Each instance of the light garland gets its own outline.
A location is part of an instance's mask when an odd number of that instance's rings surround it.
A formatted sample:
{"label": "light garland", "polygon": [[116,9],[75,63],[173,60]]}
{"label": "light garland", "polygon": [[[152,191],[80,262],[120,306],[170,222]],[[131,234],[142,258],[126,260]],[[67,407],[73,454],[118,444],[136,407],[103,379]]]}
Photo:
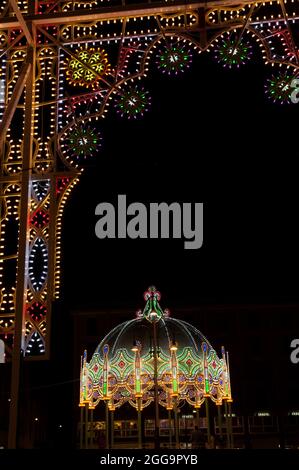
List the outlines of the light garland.
{"label": "light garland", "polygon": [[146,91],[142,88],[136,87],[128,87],[121,90],[117,95],[115,107],[117,111],[122,117],[126,117],[129,119],[133,118],[135,119],[139,116],[143,116],[145,112],[149,110],[151,99],[148,91]]}
{"label": "light garland", "polygon": [[97,131],[89,126],[84,126],[80,127],[74,126],[76,127],[70,129],[67,137],[62,144],[63,152],[72,166],[73,164],[76,168],[80,165],[78,164],[82,165],[84,161],[89,157],[94,155],[99,149],[101,144],[101,137]]}
{"label": "light garland", "polygon": [[215,56],[219,63],[220,63],[225,67],[233,68],[231,67],[238,67],[244,64],[249,61],[252,54],[252,47],[249,42],[244,39],[239,39],[237,35],[238,34],[230,33],[228,35],[222,36],[220,40],[216,40],[217,44],[215,48]]}
{"label": "light garland", "polygon": [[156,62],[159,69],[164,73],[169,75],[183,73],[188,67],[189,69],[192,59],[191,51],[187,48],[185,43],[180,43],[178,42],[174,44],[166,45],[160,49],[158,53]]}

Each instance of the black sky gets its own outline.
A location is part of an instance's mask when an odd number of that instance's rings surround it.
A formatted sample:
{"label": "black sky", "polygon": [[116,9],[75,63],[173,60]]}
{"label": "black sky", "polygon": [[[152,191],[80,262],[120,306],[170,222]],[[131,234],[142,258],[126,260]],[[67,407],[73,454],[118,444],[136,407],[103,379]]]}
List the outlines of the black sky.
{"label": "black sky", "polygon": [[[229,70],[214,62],[210,54],[196,57],[190,70],[183,77],[169,78],[153,70],[149,79],[141,82],[152,94],[151,110],[141,120],[129,121],[119,118],[111,107],[107,118],[99,124],[104,140],[102,150],[88,165],[66,208],[64,222],[63,299],[69,307],[134,305],[141,300],[141,294],[148,285],[155,284],[163,292],[168,304],[177,305],[233,301],[256,302],[280,302],[298,299],[296,281],[293,273],[298,263],[298,230],[296,226],[297,203],[296,182],[298,107],[294,105],[284,106],[271,104],[264,92],[265,79],[273,74],[273,69],[257,62],[258,58],[238,70]],[[118,194],[126,194],[129,202],[204,202],[204,244],[200,250],[184,250],[182,240],[98,240],[93,230],[97,219],[94,213],[97,204],[104,201],[116,203]]]}

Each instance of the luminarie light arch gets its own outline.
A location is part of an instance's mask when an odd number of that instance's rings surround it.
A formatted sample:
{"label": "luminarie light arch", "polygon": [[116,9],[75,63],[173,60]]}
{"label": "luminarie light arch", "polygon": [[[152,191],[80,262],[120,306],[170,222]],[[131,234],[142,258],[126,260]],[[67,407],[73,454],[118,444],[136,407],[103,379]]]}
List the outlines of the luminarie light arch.
{"label": "luminarie light arch", "polygon": [[[40,335],[43,345],[41,356],[48,357],[47,323],[50,319],[52,302],[59,297],[60,285],[61,237],[63,209],[72,189],[79,180],[85,161],[93,152],[97,154],[102,136],[95,128],[97,120],[104,118],[113,102],[123,117],[134,117],[147,109],[147,94],[138,87],[140,79],[150,74],[149,66],[154,65],[172,73],[180,73],[190,65],[190,52],[214,51],[229,34],[239,42],[245,37],[250,43],[252,34],[260,46],[264,61],[273,67],[274,77],[270,77],[265,89],[272,101],[289,104],[292,90],[292,79],[298,76],[298,46],[294,31],[299,21],[299,4],[291,0],[263,1],[232,0],[229,7],[226,1],[190,2],[181,1],[165,2],[152,0],[139,3],[137,8],[123,0],[59,1],[17,0],[22,22],[9,7],[9,1],[3,0],[0,9],[0,78],[4,83],[4,103],[0,103],[1,198],[3,202],[0,223],[2,248],[7,244],[8,225],[15,225],[16,242],[11,255],[7,256],[4,249],[0,248],[1,265],[0,336],[5,339],[7,356],[11,355],[16,313],[21,317],[22,347],[25,355],[34,331]],[[21,260],[33,255],[36,238],[41,239],[47,249],[49,262],[45,262],[37,286],[45,278],[41,289],[35,290],[28,270]],[[67,82],[67,66],[71,61],[82,80],[85,76],[91,78],[93,87],[73,86]],[[72,146],[79,136],[92,140],[77,157]],[[82,48],[86,51],[100,52],[101,57],[76,57],[77,52]],[[40,304],[44,317],[30,315],[35,303]],[[130,97],[130,87],[144,95]],[[45,214],[40,223],[36,225],[37,214]],[[159,50],[164,48],[164,59],[159,58]],[[8,115],[10,101],[16,103]],[[32,26],[33,35],[28,31],[28,24]],[[230,48],[235,55],[237,44]],[[99,66],[102,58],[106,67]],[[33,36],[33,49],[29,46]],[[26,94],[19,93],[26,87]],[[132,113],[130,105],[136,107]]]}

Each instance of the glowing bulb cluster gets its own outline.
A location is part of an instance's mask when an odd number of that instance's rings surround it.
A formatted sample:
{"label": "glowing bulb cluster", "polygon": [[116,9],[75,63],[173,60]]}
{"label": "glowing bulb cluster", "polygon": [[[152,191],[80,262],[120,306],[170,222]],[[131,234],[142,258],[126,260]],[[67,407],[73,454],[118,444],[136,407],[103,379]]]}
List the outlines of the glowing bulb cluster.
{"label": "glowing bulb cluster", "polygon": [[41,229],[45,227],[49,222],[49,214],[43,210],[41,209],[36,211],[35,212],[31,218],[31,220],[30,222],[32,226],[33,224],[36,228]]}
{"label": "glowing bulb cluster", "polygon": [[128,119],[135,118],[139,116],[143,116],[144,112],[148,111],[151,101],[148,90],[147,92],[142,88],[138,88],[138,86],[134,86],[120,91],[117,96],[115,106],[118,113],[123,117],[127,117]]}
{"label": "glowing bulb cluster", "polygon": [[111,67],[108,60],[108,56],[104,49],[100,48],[83,48],[83,47],[76,51],[75,56],[67,59],[67,78],[71,85],[80,86],[91,88],[98,86],[100,79],[111,73]]}
{"label": "glowing bulb cluster", "polygon": [[99,133],[94,129],[89,126],[84,125],[80,126],[79,125],[75,127],[70,129],[68,134],[63,143],[62,142],[62,147],[64,155],[71,165],[73,165],[77,167],[84,162],[87,158],[92,156],[96,154],[99,149],[101,145],[101,137]]}
{"label": "glowing bulb cluster", "polygon": [[35,321],[40,321],[45,318],[47,311],[47,309],[45,305],[39,302],[34,302],[27,308],[27,312],[30,317]]}
{"label": "glowing bulb cluster", "polygon": [[164,73],[169,75],[174,74],[176,75],[183,72],[188,68],[189,68],[192,60],[192,56],[190,50],[187,48],[185,43],[178,43],[171,45],[166,45],[158,51],[156,63],[159,69]]}
{"label": "glowing bulb cluster", "polygon": [[217,40],[217,44],[215,48],[215,58],[225,67],[238,67],[244,64],[249,61],[252,54],[252,48],[250,44],[243,38],[239,38],[236,36],[229,35],[228,37],[222,36],[220,40]]}
{"label": "glowing bulb cluster", "polygon": [[265,85],[265,89],[266,93],[271,101],[275,103],[278,102],[281,104],[287,104],[291,103],[291,95],[294,90],[292,86],[292,82],[295,77],[291,72],[285,71],[287,72],[280,72],[268,79]]}

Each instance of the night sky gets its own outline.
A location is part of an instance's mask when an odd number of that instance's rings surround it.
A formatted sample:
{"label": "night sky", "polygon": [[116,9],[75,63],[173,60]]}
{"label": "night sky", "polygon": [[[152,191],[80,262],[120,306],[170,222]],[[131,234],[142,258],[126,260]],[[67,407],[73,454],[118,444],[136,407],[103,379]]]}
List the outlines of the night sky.
{"label": "night sky", "polygon": [[[294,272],[298,263],[298,247],[296,175],[296,165],[298,149],[298,105],[273,105],[264,94],[265,80],[273,74],[273,68],[258,62],[259,56],[255,54],[254,61],[236,70],[225,69],[213,60],[212,54],[196,55],[190,70],[183,76],[170,78],[152,70],[149,78],[141,83],[152,94],[151,110],[141,120],[129,121],[119,118],[111,106],[106,119],[101,121],[97,128],[102,129],[103,145],[97,157],[87,163],[86,170],[67,205],[64,220],[63,301],[68,308],[129,306],[134,309],[143,306],[142,292],[153,283],[163,294],[163,305],[173,309],[177,305],[196,305],[202,302],[220,303],[231,302],[286,302],[299,300]],[[116,203],[118,194],[126,194],[128,202],[204,202],[204,244],[199,250],[184,250],[182,240],[100,240],[95,236],[94,227],[99,217],[94,214],[96,205],[101,202]]]}

